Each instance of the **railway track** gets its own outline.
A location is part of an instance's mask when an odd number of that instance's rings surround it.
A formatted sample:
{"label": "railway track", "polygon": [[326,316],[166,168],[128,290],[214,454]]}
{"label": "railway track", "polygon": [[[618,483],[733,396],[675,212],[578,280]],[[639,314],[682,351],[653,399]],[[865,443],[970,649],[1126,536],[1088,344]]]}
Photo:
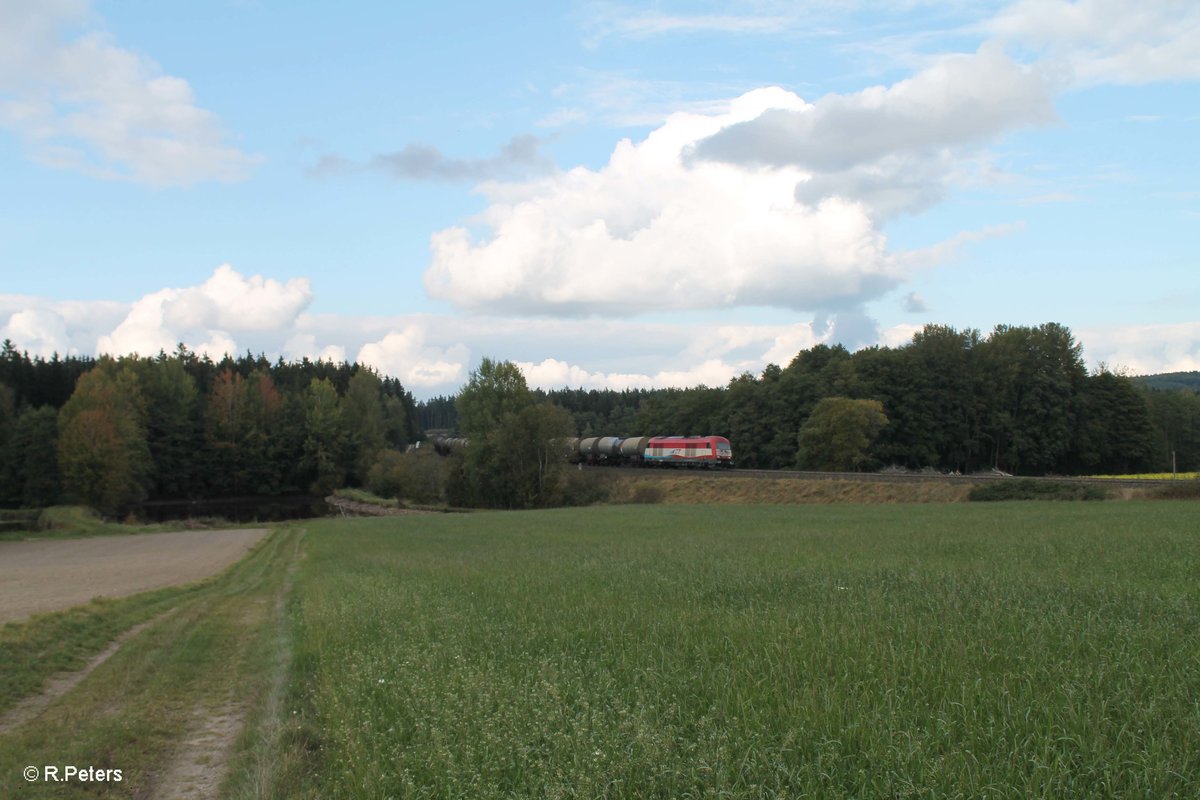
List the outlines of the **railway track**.
{"label": "railway track", "polygon": [[739,479],[754,478],[780,478],[806,480],[833,480],[867,482],[917,483],[929,482],[978,483],[1012,480],[1017,478],[1045,481],[1115,487],[1148,487],[1168,485],[1179,481],[1170,479],[1106,479],[1066,476],[1049,476],[1037,477],[1015,476],[993,473],[979,473],[967,475],[949,475],[940,473],[862,472],[837,472],[786,470],[733,469],[706,469],[698,468],[674,470],[665,470],[628,466],[622,467],[584,466],[588,470],[619,471],[623,474],[661,475],[666,474],[700,474],[723,478]]}

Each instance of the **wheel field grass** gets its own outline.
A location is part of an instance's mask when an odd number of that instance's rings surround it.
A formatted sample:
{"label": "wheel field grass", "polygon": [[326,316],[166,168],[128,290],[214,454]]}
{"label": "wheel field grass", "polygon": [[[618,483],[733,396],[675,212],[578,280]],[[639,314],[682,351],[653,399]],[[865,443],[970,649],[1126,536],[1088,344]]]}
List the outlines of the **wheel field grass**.
{"label": "wheel field grass", "polygon": [[439,797],[1192,798],[1200,790],[1200,502],[1025,503],[875,506],[648,506],[309,522],[290,603],[291,666],[282,710],[286,759],[269,794],[328,798]]}

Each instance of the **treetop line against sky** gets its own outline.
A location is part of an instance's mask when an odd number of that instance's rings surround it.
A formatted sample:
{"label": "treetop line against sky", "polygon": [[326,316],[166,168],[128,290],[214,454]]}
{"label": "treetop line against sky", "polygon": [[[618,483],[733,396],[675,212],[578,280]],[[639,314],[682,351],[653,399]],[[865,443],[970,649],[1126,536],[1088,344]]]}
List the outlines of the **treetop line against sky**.
{"label": "treetop line against sky", "polygon": [[1200,5],[1190,0],[1033,0],[1012,2],[492,3],[306,5],[241,0],[196,4],[72,0],[0,0],[0,333],[31,354],[156,353],[182,343],[218,358],[227,351],[359,360],[401,380],[418,398],[457,391],[483,355],[514,360],[534,386],[633,387],[722,383],[819,343],[902,345],[927,321],[986,331],[996,324],[1064,323],[1083,341],[1086,360],[1143,373],[1200,369]]}

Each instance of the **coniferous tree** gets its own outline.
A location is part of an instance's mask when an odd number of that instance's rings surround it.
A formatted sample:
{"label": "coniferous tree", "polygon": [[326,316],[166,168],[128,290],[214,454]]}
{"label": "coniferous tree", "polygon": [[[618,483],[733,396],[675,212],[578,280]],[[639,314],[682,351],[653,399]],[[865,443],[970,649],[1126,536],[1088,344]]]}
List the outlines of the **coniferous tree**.
{"label": "coniferous tree", "polygon": [[27,408],[17,417],[8,450],[12,468],[5,479],[12,494],[6,499],[9,504],[30,508],[44,507],[56,504],[60,496],[57,443],[57,412],[48,405],[37,408]]}

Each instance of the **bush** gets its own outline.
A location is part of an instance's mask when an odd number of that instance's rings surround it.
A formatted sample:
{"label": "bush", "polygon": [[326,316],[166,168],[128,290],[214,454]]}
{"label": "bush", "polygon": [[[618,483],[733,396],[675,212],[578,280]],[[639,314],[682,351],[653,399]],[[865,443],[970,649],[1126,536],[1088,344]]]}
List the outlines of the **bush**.
{"label": "bush", "polygon": [[585,506],[603,502],[610,497],[610,486],[594,472],[580,471],[572,468],[565,471],[562,483],[560,496],[556,504],[564,506]]}
{"label": "bush", "polygon": [[60,531],[67,530],[77,532],[87,532],[105,528],[105,523],[98,513],[86,506],[53,506],[45,509],[38,515],[37,528],[41,531]]}
{"label": "bush", "polygon": [[440,503],[445,499],[446,476],[449,460],[437,455],[430,447],[404,453],[394,450],[385,450],[380,453],[367,475],[367,489],[380,497],[400,499],[418,503]]}
{"label": "bush", "polygon": [[1103,489],[1092,485],[1039,480],[1024,478],[1023,479],[1001,480],[974,487],[967,496],[970,501],[1041,500],[1103,500],[1108,498],[1107,492]]}
{"label": "bush", "polygon": [[657,504],[663,502],[665,497],[665,493],[661,486],[646,484],[640,484],[633,489],[628,501],[631,504]]}

